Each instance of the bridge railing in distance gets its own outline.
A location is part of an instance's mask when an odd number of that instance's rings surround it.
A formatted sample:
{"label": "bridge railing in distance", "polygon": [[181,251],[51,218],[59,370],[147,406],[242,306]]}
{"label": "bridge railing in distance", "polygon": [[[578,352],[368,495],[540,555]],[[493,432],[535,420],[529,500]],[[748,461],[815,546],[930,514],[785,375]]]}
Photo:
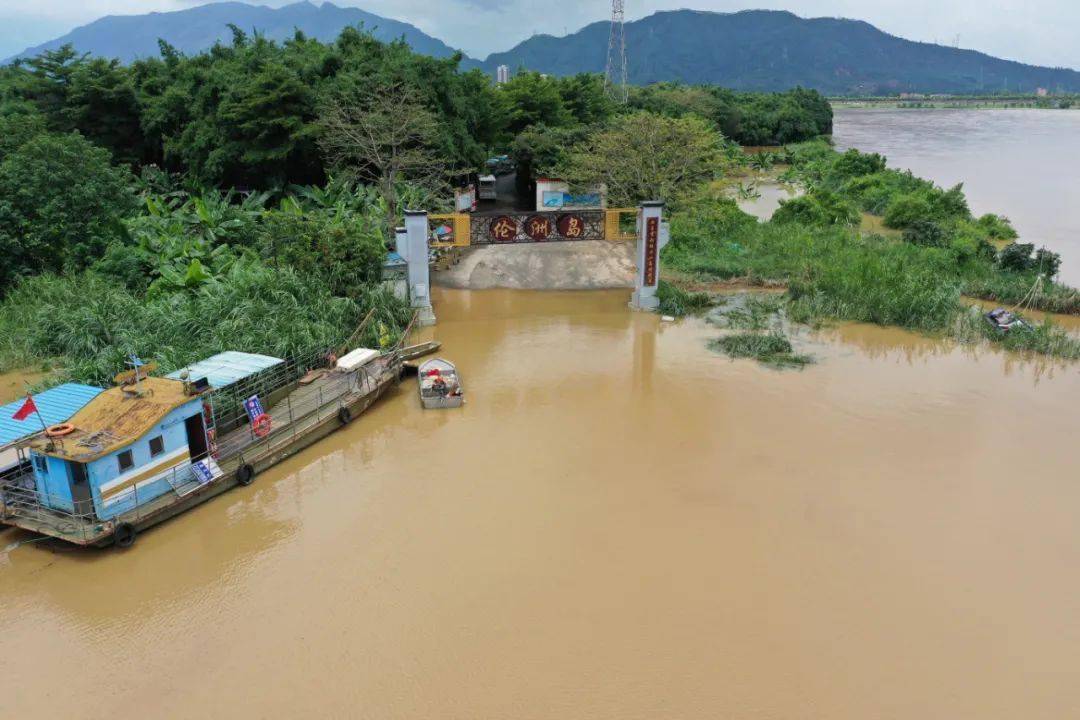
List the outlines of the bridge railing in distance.
{"label": "bridge railing in distance", "polygon": [[605,227],[605,239],[614,242],[633,241],[637,236],[637,228],[636,228],[638,208],[610,208],[606,210]]}
{"label": "bridge railing in distance", "polygon": [[[465,247],[471,245],[471,216],[466,213],[453,213],[449,214],[432,214],[428,216],[429,232],[429,247],[438,248]],[[444,232],[441,236],[436,231],[440,229],[450,228],[450,235]],[[441,237],[449,239],[436,239]]]}

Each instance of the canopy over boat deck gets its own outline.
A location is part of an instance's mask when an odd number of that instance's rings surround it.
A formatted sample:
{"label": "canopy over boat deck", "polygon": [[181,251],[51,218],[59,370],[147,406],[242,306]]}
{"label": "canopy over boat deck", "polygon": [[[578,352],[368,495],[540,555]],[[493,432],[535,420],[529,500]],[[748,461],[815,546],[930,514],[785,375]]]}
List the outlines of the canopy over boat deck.
{"label": "canopy over boat deck", "polygon": [[284,360],[270,356],[234,351],[226,351],[197,362],[165,376],[175,380],[180,380],[183,373],[187,373],[189,380],[193,381],[205,378],[213,389],[221,389],[276,366],[283,364]]}
{"label": "canopy over boat deck", "polygon": [[32,396],[41,418],[32,416],[23,421],[17,421],[12,417],[23,405],[25,398],[0,406],[0,452],[41,431],[41,422],[52,425],[66,421],[104,390],[88,385],[68,383],[37,393]]}

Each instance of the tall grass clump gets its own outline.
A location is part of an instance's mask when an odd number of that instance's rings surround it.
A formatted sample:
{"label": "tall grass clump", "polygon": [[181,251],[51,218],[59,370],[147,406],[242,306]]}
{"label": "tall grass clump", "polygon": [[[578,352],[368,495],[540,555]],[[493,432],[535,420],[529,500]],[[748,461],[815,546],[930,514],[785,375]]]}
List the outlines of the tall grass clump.
{"label": "tall grass clump", "polygon": [[855,246],[831,255],[828,261],[819,263],[804,277],[792,282],[789,291],[793,301],[791,313],[796,320],[805,321],[820,316],[930,331],[946,329],[960,309],[960,283],[943,267],[949,260],[939,251],[900,244],[883,244],[879,247]]}
{"label": "tall grass clump", "polygon": [[712,322],[731,329],[750,330],[764,330],[768,328],[780,319],[780,314],[786,304],[786,298],[781,295],[773,295],[755,296],[747,295],[740,298],[717,314],[715,318],[709,318]]}
{"label": "tall grass clump", "polygon": [[407,305],[383,289],[369,289],[354,298],[335,297],[321,279],[301,275],[290,269],[273,269],[257,263],[229,275],[228,282],[211,282],[192,292],[177,292],[146,298],[92,272],[63,276],[43,275],[23,280],[0,305],[0,367],[9,368],[49,360],[62,367],[65,378],[102,385],[124,367],[129,353],[158,362],[166,372],[225,350],[236,350],[282,357],[300,355],[338,344],[348,337],[365,313],[374,307],[376,323],[371,323],[365,342],[377,342],[379,322],[392,334],[399,333],[410,315]]}
{"label": "tall grass clump", "polygon": [[1003,332],[986,321],[980,309],[973,309],[958,317],[952,333],[959,341],[968,343],[986,341],[1011,351],[1044,355],[1069,360],[1080,360],[1080,338],[1049,321],[1037,323],[1026,320],[1028,327],[1017,327],[1007,332]]}
{"label": "tall grass clump", "polygon": [[742,332],[726,335],[713,341],[711,345],[714,349],[727,355],[733,359],[753,359],[764,364],[776,367],[801,367],[813,361],[810,356],[796,353],[787,337],[780,330],[768,333]]}
{"label": "tall grass clump", "polygon": [[690,292],[665,281],[661,280],[658,286],[656,295],[659,301],[658,311],[663,314],[681,318],[686,315],[704,311],[714,304],[712,297],[706,292]]}

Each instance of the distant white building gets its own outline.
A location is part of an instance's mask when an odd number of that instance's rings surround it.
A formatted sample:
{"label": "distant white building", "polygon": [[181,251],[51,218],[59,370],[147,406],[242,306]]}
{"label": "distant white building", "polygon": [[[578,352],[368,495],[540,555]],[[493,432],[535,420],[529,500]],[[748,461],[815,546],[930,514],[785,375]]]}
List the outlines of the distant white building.
{"label": "distant white building", "polygon": [[1036,89],[1036,93],[1038,97],[1047,97],[1049,93],[1047,88],[1040,87]]}
{"label": "distant white building", "polygon": [[501,65],[497,67],[496,74],[496,80],[498,84],[509,83],[510,75],[509,67],[506,65]]}

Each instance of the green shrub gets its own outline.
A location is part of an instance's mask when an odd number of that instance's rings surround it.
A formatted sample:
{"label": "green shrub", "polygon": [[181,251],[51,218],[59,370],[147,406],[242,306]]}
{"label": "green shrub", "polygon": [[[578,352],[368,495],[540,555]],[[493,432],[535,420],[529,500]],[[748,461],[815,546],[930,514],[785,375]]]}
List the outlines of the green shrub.
{"label": "green shrub", "polygon": [[946,251],[903,244],[883,244],[877,247],[855,246],[833,255],[816,267],[809,276],[792,282],[788,291],[794,301],[790,312],[796,320],[809,321],[819,316],[929,330],[945,329],[959,309],[959,281],[954,278],[954,258]]}
{"label": "green shrub", "polygon": [[915,220],[904,229],[902,237],[905,242],[926,247],[946,247],[950,245],[950,235],[939,223],[929,219]]}
{"label": "green shrub", "polygon": [[362,216],[354,216],[343,222],[326,212],[272,212],[267,215],[262,226],[259,242],[261,255],[271,265],[291,268],[305,274],[317,275],[326,281],[334,295],[355,297],[367,286],[380,280],[386,256],[386,249],[378,220]]}
{"label": "green shrub", "polygon": [[919,221],[933,218],[933,212],[930,202],[925,193],[920,192],[901,195],[893,198],[886,210],[883,222],[885,226],[895,229],[904,229]]}
{"label": "green shrub", "polygon": [[[407,304],[383,289],[369,289],[355,299],[335,297],[318,277],[304,276],[289,268],[277,270],[256,263],[236,265],[224,281],[213,281],[194,291],[163,294],[150,300],[126,289],[123,285],[92,272],[63,276],[41,275],[20,282],[0,305],[0,369],[55,358],[70,379],[96,384],[105,383],[123,367],[129,352],[148,360],[157,360],[165,372],[224,350],[239,350],[281,357],[304,353],[342,343],[370,307],[376,309],[376,319],[391,328],[401,329],[411,315]],[[378,342],[374,336],[363,341]]]}
{"label": "green shrub", "polygon": [[793,347],[788,339],[782,332],[775,331],[766,334],[751,332],[744,332],[726,335],[712,342],[712,347],[734,359],[754,359],[764,364],[780,367],[801,367],[813,361],[809,355],[795,353]]}
{"label": "green shrub", "polygon": [[92,144],[77,134],[65,135],[44,134],[26,141],[6,155],[0,165],[0,296],[17,277],[50,271],[81,270],[99,259],[110,244],[125,237],[121,218],[135,207],[135,197],[129,188],[130,174],[126,169],[111,166],[109,151]]}
{"label": "green shrub", "polygon": [[782,200],[779,207],[772,217],[772,222],[779,224],[795,223],[811,226],[837,226],[848,227],[858,224],[861,218],[858,210],[838,194],[827,190],[817,190],[806,195],[788,200]]}
{"label": "green shrub", "polygon": [[1001,269],[1012,272],[1021,272],[1034,271],[1049,278],[1056,276],[1059,270],[1061,261],[1060,255],[1042,247],[1034,253],[1034,245],[1030,243],[1019,243],[1013,242],[1002,249],[998,255],[998,264]]}
{"label": "green shrub", "polygon": [[986,236],[990,239],[997,240],[1014,240],[1018,237],[1018,233],[1013,227],[1010,220],[1006,217],[989,213],[983,215],[975,221],[976,225],[985,232]]}
{"label": "green shrub", "polygon": [[1060,269],[1061,259],[1060,255],[1051,251],[1046,248],[1041,248],[1036,252],[1033,266],[1038,272],[1048,278],[1056,277]]}
{"label": "green shrub", "polygon": [[1001,269],[1016,272],[1023,272],[1031,269],[1033,263],[1032,254],[1034,251],[1034,244],[1026,243],[1014,243],[1009,244],[1000,251],[998,255],[998,264]]}
{"label": "green shrub", "polygon": [[833,174],[840,178],[847,179],[871,175],[882,172],[886,169],[886,157],[876,153],[862,153],[855,149],[850,149],[837,157],[833,166]]}
{"label": "green shrub", "polygon": [[658,309],[662,314],[680,317],[707,309],[713,305],[713,301],[708,293],[700,292],[690,292],[661,279],[657,289],[657,297],[660,303]]}

